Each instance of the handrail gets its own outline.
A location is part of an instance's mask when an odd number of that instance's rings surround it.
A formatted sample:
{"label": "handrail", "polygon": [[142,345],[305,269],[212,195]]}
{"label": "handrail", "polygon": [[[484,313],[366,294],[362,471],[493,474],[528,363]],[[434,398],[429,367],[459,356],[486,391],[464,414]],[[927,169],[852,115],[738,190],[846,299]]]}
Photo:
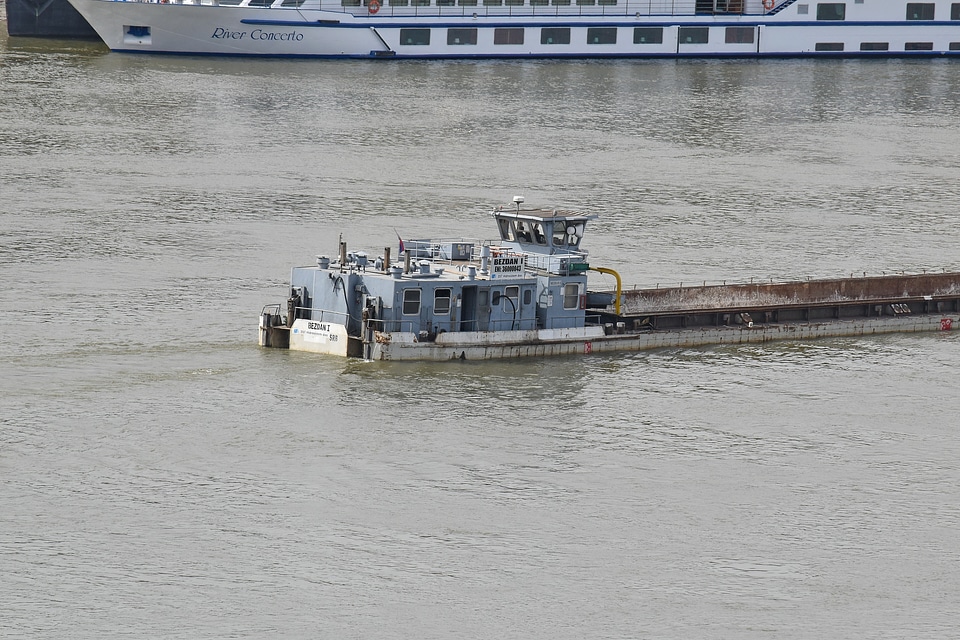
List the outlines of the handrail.
{"label": "handrail", "polygon": [[612,269],[601,267],[590,267],[591,270],[615,276],[616,284],[615,313],[620,316],[621,308],[622,280],[618,272]]}

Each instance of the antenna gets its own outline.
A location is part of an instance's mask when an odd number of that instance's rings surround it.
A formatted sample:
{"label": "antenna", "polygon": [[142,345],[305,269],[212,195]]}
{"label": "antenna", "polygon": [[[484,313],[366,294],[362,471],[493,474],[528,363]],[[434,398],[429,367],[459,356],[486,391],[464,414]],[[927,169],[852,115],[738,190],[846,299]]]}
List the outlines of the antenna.
{"label": "antenna", "polygon": [[520,206],[524,201],[524,197],[519,195],[518,196],[514,196],[513,201],[516,205],[517,211],[518,214],[520,210]]}

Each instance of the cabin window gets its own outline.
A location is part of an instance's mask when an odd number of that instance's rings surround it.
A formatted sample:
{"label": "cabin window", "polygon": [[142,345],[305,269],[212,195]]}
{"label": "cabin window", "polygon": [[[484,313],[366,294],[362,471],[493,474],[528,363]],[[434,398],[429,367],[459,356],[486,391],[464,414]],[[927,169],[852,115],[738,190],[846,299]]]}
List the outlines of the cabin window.
{"label": "cabin window", "polygon": [[551,4],[554,6],[568,6],[571,4],[570,0],[551,0]]}
{"label": "cabin window", "polygon": [[477,28],[451,28],[447,30],[447,45],[477,45]]}
{"label": "cabin window", "polygon": [[860,44],[860,51],[885,51],[889,50],[889,44],[885,42],[865,42]]}
{"label": "cabin window", "polygon": [[405,289],[403,293],[403,300],[402,311],[403,315],[418,315],[420,311],[421,292],[420,288],[412,289]]}
{"label": "cabin window", "polygon": [[955,21],[960,20],[960,3],[951,3],[951,17],[950,19]]}
{"label": "cabin window", "polygon": [[598,0],[597,4],[601,6],[615,6],[618,4],[618,0]]}
{"label": "cabin window", "polygon": [[483,6],[502,6],[503,3],[502,0],[483,0]]}
{"label": "cabin window", "polygon": [[[360,0],[341,0],[340,4],[344,7],[359,7],[361,3]],[[253,2],[251,2],[250,5],[255,6],[266,6],[264,5],[257,5]]]}
{"label": "cabin window", "polygon": [[587,29],[587,44],[616,44],[617,40],[617,28],[613,27],[593,27]]}
{"label": "cabin window", "polygon": [[570,28],[562,27],[541,28],[541,39],[540,43],[543,45],[552,45],[557,44],[561,45],[566,44],[570,44]]}
{"label": "cabin window", "polygon": [[553,233],[553,245],[556,247],[564,247],[566,244],[566,233],[565,228],[566,224],[565,221],[559,220],[554,222]]}
{"label": "cabin window", "polygon": [[725,42],[729,44],[750,44],[754,43],[755,29],[752,27],[727,27],[725,31]]}
{"label": "cabin window", "polygon": [[417,46],[430,44],[430,29],[414,28],[400,29],[400,43],[403,45]]}
{"label": "cabin window", "polygon": [[477,6],[477,0],[458,0],[457,4],[460,6]]}
{"label": "cabin window", "polygon": [[446,315],[450,313],[451,291],[449,288],[439,288],[435,290],[434,299],[434,314],[439,315]]}
{"label": "cabin window", "polygon": [[505,288],[503,297],[510,302],[505,302],[505,308],[515,309],[519,309],[519,296],[520,286],[507,286]]}
{"label": "cabin window", "polygon": [[563,309],[567,310],[578,309],[579,307],[579,300],[580,286],[576,283],[565,284],[563,290]]}
{"label": "cabin window", "polygon": [[808,15],[809,11],[809,5],[805,4],[798,4],[797,7],[797,14],[800,15]]}
{"label": "cabin window", "polygon": [[405,7],[409,5],[409,0],[388,0],[389,6],[401,7]]}
{"label": "cabin window", "polygon": [[504,4],[507,6],[523,6],[525,1],[526,0],[504,0]]}
{"label": "cabin window", "polygon": [[532,243],[533,241],[530,229],[527,227],[523,221],[516,221],[516,236],[519,242]]}
{"label": "cabin window", "polygon": [[532,302],[532,289],[525,289],[523,293],[523,302],[524,306],[529,306]]}
{"label": "cabin window", "polygon": [[709,28],[705,27],[679,27],[679,42],[682,44],[703,44],[708,43],[709,37]]}
{"label": "cabin window", "polygon": [[845,3],[817,3],[817,20],[845,20]]}
{"label": "cabin window", "polygon": [[933,42],[909,42],[905,44],[904,51],[933,51]]}
{"label": "cabin window", "polygon": [[960,42],[951,42],[948,49],[951,51],[956,51],[960,50]]}
{"label": "cabin window", "polygon": [[[496,28],[494,31],[494,45],[522,45],[524,42],[524,28]],[[501,228],[501,235],[503,238],[503,231]],[[507,221],[501,221],[502,224]]]}
{"label": "cabin window", "polygon": [[545,27],[540,30],[540,44],[570,44],[570,27]]}
{"label": "cabin window", "polygon": [[549,4],[549,0],[530,0],[530,6],[546,6]]}
{"label": "cabin window", "polygon": [[532,226],[533,234],[533,238],[536,243],[540,245],[546,245],[546,239],[544,229],[542,223],[533,223]]}
{"label": "cabin window", "polygon": [[413,6],[430,6],[430,0],[411,0],[412,7]]}
{"label": "cabin window", "polygon": [[498,219],[498,223],[501,237],[502,240],[515,241],[515,237],[512,226],[508,220],[504,219]]}
{"label": "cabin window", "polygon": [[935,10],[935,3],[907,3],[906,16],[906,20],[934,20]]}
{"label": "cabin window", "polygon": [[830,52],[840,52],[844,51],[844,43],[816,43],[815,47],[815,51]]}
{"label": "cabin window", "polygon": [[594,6],[596,2],[596,0],[576,0],[576,5],[581,6]]}
{"label": "cabin window", "polygon": [[436,3],[437,6],[454,6],[455,4],[455,0],[437,0]]}
{"label": "cabin window", "polygon": [[662,44],[663,40],[663,29],[660,27],[636,27],[634,30],[633,44]]}

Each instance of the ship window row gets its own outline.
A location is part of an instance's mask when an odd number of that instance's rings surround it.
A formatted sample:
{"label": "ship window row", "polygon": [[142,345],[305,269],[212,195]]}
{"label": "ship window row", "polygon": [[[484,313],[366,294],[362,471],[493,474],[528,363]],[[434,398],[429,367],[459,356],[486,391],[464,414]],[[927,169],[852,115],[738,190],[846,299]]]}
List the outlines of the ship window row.
{"label": "ship window row", "polygon": [[[620,0],[386,0],[386,4],[392,7],[419,7],[436,6],[440,7],[465,6],[473,7],[480,6],[490,7],[513,6],[617,6]],[[931,21],[935,19],[935,2],[908,2],[906,6],[906,20]],[[817,3],[817,20],[845,20],[846,2]],[[348,7],[366,6],[371,0],[340,0],[341,6]],[[951,3],[950,20],[960,20],[960,3]],[[303,0],[284,0],[284,7],[293,2],[298,5]],[[798,5],[798,13],[806,13],[806,5]]]}
{"label": "ship window row", "polygon": [[[540,29],[540,45],[567,45],[571,43],[571,27],[545,27]],[[591,27],[587,29],[586,40],[587,44],[610,45],[618,43],[618,27]],[[400,44],[407,46],[425,46],[431,43],[431,28],[406,28],[400,30]],[[446,45],[478,45],[478,28],[448,28]],[[525,41],[525,28],[495,28],[494,33],[494,45],[523,45]],[[633,32],[633,44],[663,44],[663,27],[634,27]],[[729,44],[751,44],[755,42],[756,31],[754,27],[725,27],[725,42]],[[709,27],[679,27],[679,42],[686,44],[705,44],[709,42]],[[530,230],[511,229],[503,231],[503,238],[544,244],[542,228],[536,236],[531,236],[530,231],[536,233],[536,229]]]}
{"label": "ship window row", "polygon": [[[844,43],[840,42],[831,42],[827,43],[816,43],[815,50],[819,52],[841,52],[845,50]],[[859,51],[889,51],[889,42],[862,42],[859,46]],[[933,51],[933,42],[908,42],[904,44],[904,51]],[[949,50],[954,51],[960,50],[960,42],[951,42],[949,45]]]}
{"label": "ship window row", "polygon": [[[542,6],[617,6],[620,0],[387,0],[386,5],[393,7],[426,7],[430,6],[447,7],[459,6],[464,7],[486,6],[484,7]],[[369,0],[339,0],[342,7],[356,7],[368,5]]]}
{"label": "ship window row", "polygon": [[[906,21],[934,21],[936,14],[936,3],[906,3]],[[817,3],[817,20],[830,21],[840,21],[845,20],[845,10],[846,4],[841,2],[833,3]],[[952,3],[950,9],[950,20],[955,21],[960,20],[960,3]],[[798,14],[805,13],[806,5],[798,5]],[[803,8],[803,12],[799,10]]]}

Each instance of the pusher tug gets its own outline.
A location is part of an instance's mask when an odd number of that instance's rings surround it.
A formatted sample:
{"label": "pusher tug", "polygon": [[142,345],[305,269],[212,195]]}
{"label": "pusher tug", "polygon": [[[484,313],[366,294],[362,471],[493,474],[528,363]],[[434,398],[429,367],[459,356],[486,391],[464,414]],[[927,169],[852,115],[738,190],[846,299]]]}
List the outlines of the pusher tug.
{"label": "pusher tug", "polygon": [[[587,224],[597,216],[564,211],[522,208],[523,198],[517,196],[513,205],[493,211],[500,239],[483,242],[439,240],[401,241],[402,261],[392,262],[390,247],[372,261],[364,251],[350,252],[342,240],[337,261],[319,255],[315,266],[293,267],[288,302],[265,306],[260,315],[259,345],[373,360],[490,359],[746,343],[888,333],[950,330],[960,319],[960,273],[858,277],[777,283],[716,285],[624,290],[619,275],[613,270],[590,265],[581,244]],[[591,270],[615,276],[616,291],[587,291],[587,272]]]}

